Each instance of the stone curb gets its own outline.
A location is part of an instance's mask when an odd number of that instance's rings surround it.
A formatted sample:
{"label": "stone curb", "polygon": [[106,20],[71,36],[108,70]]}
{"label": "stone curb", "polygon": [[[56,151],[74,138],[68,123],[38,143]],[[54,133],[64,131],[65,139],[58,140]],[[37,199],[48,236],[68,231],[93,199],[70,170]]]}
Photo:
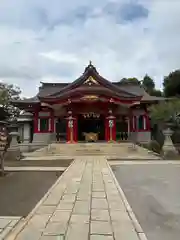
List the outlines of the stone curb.
{"label": "stone curb", "polygon": [[15,240],[19,233],[25,228],[29,221],[31,219],[38,208],[49,195],[53,189],[57,186],[64,175],[72,166],[75,162],[74,160],[70,165],[57,180],[50,188],[47,192],[35,206],[32,211],[28,214],[26,218],[22,219],[23,220],[19,223],[20,224],[15,227],[17,228],[15,228],[6,236],[6,240]]}
{"label": "stone curb", "polygon": [[135,229],[140,240],[148,240],[144,232],[135,215],[133,212],[133,211],[127,200],[125,195],[116,178],[108,162],[107,161],[107,165],[110,171],[116,186],[118,190],[123,202],[127,212],[132,222]]}
{"label": "stone curb", "polygon": [[6,167],[4,168],[6,172],[20,172],[31,171],[35,172],[36,171],[53,172],[58,171],[63,172],[68,168],[66,167],[42,167],[44,166],[38,167],[31,167],[27,166],[29,167]]}
{"label": "stone curb", "polygon": [[128,165],[142,165],[146,164],[144,165],[149,164],[149,165],[153,164],[151,165],[156,164],[160,164],[164,165],[169,164],[180,164],[180,161],[178,160],[165,160],[167,161],[162,160],[146,161],[140,161],[142,160],[136,161],[120,161],[114,160],[116,161],[110,161],[108,162],[110,166]]}
{"label": "stone curb", "polygon": [[5,229],[3,233],[2,231],[0,234],[0,239],[5,240],[7,236],[11,234],[13,232],[14,228],[19,226],[24,219],[23,217],[20,217],[20,219],[17,217],[13,217],[3,216],[5,217],[0,217],[0,219],[7,219],[11,218],[13,220],[11,221],[18,220],[17,224],[16,222],[15,225],[8,231],[5,230],[8,228],[9,228],[9,223],[8,225]]}
{"label": "stone curb", "polygon": [[109,162],[114,161],[143,161],[141,162],[148,161],[153,161],[164,160],[161,158],[155,158],[157,159],[151,158],[141,158],[143,159],[139,158],[111,158],[109,159],[108,157],[107,161]]}

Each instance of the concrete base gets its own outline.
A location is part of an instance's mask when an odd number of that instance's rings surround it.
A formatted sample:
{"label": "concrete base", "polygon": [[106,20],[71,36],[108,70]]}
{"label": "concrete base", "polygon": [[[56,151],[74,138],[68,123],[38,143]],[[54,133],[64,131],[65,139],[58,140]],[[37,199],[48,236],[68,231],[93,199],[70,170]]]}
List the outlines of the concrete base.
{"label": "concrete base", "polygon": [[21,153],[19,148],[15,148],[17,149],[8,149],[7,153],[5,155],[5,161],[17,161],[21,159]]}
{"label": "concrete base", "polygon": [[34,133],[33,138],[33,144],[41,144],[39,145],[44,144],[48,144],[52,142],[54,138],[54,133]]}
{"label": "concrete base", "polygon": [[129,135],[129,139],[127,140],[129,140],[136,143],[147,143],[151,141],[151,132],[131,132]]}
{"label": "concrete base", "polygon": [[137,142],[142,143],[147,143],[151,141],[151,132],[138,132],[137,135]]}
{"label": "concrete base", "polygon": [[16,161],[16,160],[20,160],[21,156],[21,154],[18,142],[17,141],[18,132],[12,132],[10,133],[11,137],[11,141],[10,146],[7,151],[5,158],[5,160]]}
{"label": "concrete base", "polygon": [[29,144],[23,143],[19,144],[20,150],[22,152],[31,152],[39,149],[44,147],[48,145],[49,144],[39,143],[35,142],[37,143],[27,143]]}

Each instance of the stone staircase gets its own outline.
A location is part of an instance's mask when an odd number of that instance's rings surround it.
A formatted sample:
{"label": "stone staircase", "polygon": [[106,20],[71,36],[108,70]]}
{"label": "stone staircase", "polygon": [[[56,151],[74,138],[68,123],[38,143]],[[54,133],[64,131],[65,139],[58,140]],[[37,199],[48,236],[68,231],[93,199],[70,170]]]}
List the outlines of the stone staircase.
{"label": "stone staircase", "polygon": [[50,144],[46,147],[42,148],[30,153],[27,153],[24,155],[29,156],[35,156],[50,155],[69,156],[75,156],[94,155],[103,155],[116,154],[122,152],[122,147],[123,149],[125,145],[126,146],[126,148],[129,143],[121,143],[123,144],[115,143],[85,143],[69,144],[65,144],[54,143]]}
{"label": "stone staircase", "polygon": [[136,150],[133,150],[133,146],[132,143],[131,143],[125,142],[127,143],[84,143],[68,144],[54,143],[50,144],[46,147],[40,149],[33,152],[25,153],[23,154],[26,160],[35,159],[43,159],[52,160],[58,158],[73,158],[76,156],[101,156],[103,155],[113,159],[119,158],[124,159],[130,158],[136,159],[143,158],[155,157],[151,152],[151,154],[146,150],[140,147],[136,146]]}

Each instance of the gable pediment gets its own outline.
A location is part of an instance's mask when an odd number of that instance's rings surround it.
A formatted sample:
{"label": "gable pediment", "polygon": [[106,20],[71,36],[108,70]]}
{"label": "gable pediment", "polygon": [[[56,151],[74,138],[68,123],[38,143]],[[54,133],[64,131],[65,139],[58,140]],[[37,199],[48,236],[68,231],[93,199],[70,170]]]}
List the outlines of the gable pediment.
{"label": "gable pediment", "polygon": [[99,82],[96,80],[91,76],[89,76],[87,80],[85,80],[83,84],[91,86],[92,85],[99,85]]}

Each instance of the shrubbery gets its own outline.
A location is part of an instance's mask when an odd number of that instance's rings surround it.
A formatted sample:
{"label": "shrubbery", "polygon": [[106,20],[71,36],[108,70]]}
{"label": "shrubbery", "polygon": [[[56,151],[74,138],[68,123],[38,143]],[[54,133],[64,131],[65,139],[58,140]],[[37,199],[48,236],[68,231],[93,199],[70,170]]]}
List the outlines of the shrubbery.
{"label": "shrubbery", "polygon": [[153,141],[149,142],[148,147],[148,149],[156,153],[160,154],[162,150],[162,148],[159,143],[155,140],[151,140]]}
{"label": "shrubbery", "polygon": [[161,145],[155,140],[151,140],[149,143],[145,143],[141,144],[142,146],[143,147],[149,150],[159,154],[161,153],[162,149]]}

